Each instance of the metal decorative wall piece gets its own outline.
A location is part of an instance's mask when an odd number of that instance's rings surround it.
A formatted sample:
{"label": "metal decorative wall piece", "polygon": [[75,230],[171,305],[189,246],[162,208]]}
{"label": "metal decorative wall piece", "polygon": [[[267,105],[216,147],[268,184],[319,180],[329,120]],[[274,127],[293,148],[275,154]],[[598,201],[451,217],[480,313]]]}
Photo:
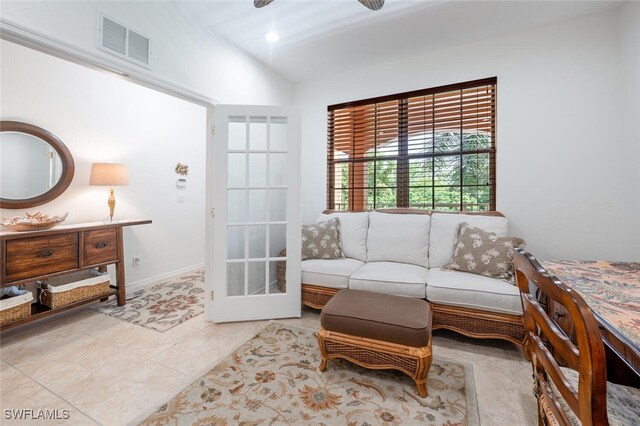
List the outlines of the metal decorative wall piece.
{"label": "metal decorative wall piece", "polygon": [[188,173],[189,166],[184,164],[178,163],[175,168],[175,172],[178,174],[183,175],[187,175]]}

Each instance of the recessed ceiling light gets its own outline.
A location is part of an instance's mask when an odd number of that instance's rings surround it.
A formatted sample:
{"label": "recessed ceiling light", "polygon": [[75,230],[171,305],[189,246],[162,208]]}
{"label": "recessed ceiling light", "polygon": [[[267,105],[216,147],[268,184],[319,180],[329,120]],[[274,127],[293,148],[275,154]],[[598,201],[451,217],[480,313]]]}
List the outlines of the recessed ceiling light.
{"label": "recessed ceiling light", "polygon": [[280,38],[279,34],[276,32],[272,31],[265,33],[265,39],[270,42],[277,42]]}

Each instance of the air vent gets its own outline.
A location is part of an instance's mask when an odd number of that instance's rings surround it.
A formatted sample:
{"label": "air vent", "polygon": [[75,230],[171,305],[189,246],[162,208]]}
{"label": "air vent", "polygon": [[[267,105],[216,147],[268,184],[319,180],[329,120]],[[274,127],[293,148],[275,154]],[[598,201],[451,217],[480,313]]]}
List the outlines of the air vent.
{"label": "air vent", "polygon": [[149,48],[150,44],[149,39],[129,29],[128,55],[130,58],[145,64],[149,64]]}
{"label": "air vent", "polygon": [[104,19],[103,32],[103,47],[114,51],[123,55],[126,55],[126,43],[127,31],[126,27],[120,25],[108,19]]}
{"label": "air vent", "polygon": [[125,26],[102,14],[98,14],[98,48],[134,63],[149,68],[151,52],[151,43],[149,38]]}

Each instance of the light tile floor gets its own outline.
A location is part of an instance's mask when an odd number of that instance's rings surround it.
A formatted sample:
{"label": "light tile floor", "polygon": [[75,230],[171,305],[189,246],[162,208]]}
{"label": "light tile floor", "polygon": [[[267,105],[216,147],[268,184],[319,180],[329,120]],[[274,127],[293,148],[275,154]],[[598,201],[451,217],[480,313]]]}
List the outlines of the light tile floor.
{"label": "light tile floor", "polygon": [[[96,425],[121,425],[129,423],[145,412],[167,400],[198,377],[232,349],[247,340],[267,323],[261,322],[226,324],[213,324],[204,320],[204,314],[196,317],[164,333],[160,333],[121,321],[87,308],[83,308],[8,331],[0,335],[0,424],[30,424],[24,421],[11,421],[6,418],[6,409],[48,409],[69,410],[69,420],[33,420],[32,424]],[[483,425],[536,425],[536,403],[532,395],[530,367],[519,350],[507,342],[475,340],[446,331],[435,331],[434,336],[434,355],[473,364],[478,402]],[[319,328],[319,313],[310,309],[303,309],[303,318],[282,320],[297,326],[315,329]]]}

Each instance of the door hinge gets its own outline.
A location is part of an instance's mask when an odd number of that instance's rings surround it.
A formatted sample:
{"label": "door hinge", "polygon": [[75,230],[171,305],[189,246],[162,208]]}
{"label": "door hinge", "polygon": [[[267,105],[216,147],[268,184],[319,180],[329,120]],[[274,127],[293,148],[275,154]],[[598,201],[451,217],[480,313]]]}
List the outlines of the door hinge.
{"label": "door hinge", "polygon": [[215,219],[215,208],[211,208],[210,213],[213,219],[214,217]]}
{"label": "door hinge", "polygon": [[210,295],[212,302],[214,299],[214,290],[211,290]]}
{"label": "door hinge", "polygon": [[212,135],[215,135],[216,133],[216,126],[214,126],[216,125],[212,126],[211,131]]}

